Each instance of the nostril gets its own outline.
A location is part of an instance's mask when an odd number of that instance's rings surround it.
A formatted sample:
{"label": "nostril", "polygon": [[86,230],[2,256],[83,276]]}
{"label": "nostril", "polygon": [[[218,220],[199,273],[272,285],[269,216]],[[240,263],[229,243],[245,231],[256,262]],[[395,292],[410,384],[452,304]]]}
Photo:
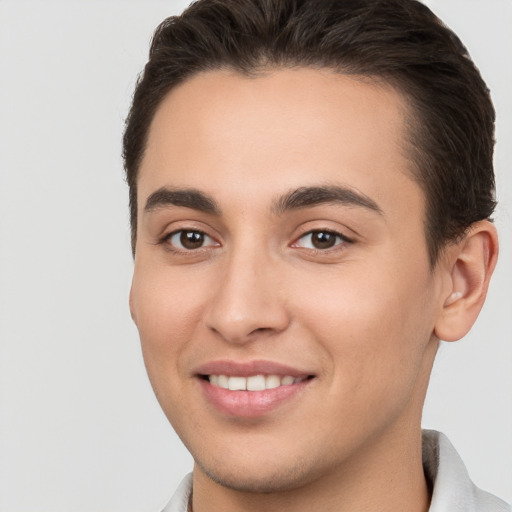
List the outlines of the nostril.
{"label": "nostril", "polygon": [[279,304],[270,304],[264,301],[260,304],[246,304],[242,301],[237,302],[233,300],[225,301],[226,297],[220,297],[219,300],[213,301],[205,313],[204,321],[209,331],[219,336],[229,343],[236,344],[245,344],[283,331],[288,325],[289,319],[287,311]]}
{"label": "nostril", "polygon": [[272,329],[264,327],[259,327],[261,328],[258,328],[252,331],[254,333],[262,332],[266,332]]}

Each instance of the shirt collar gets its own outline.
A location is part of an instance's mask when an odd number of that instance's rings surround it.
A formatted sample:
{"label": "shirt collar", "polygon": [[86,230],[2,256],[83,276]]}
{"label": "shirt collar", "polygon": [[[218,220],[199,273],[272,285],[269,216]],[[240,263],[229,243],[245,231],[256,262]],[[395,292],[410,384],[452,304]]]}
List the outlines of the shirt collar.
{"label": "shirt collar", "polygon": [[446,436],[439,432],[431,430],[423,430],[423,464],[426,477],[432,488],[432,496],[429,512],[491,512],[511,512],[510,508],[505,502],[475,486],[470,478],[463,462],[455,449]]}

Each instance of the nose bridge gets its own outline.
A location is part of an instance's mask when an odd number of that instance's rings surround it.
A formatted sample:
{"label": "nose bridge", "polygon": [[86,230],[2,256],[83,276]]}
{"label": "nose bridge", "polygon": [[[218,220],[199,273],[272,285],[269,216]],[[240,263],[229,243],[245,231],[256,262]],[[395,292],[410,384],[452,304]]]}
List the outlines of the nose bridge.
{"label": "nose bridge", "polygon": [[226,256],[223,270],[219,275],[217,282],[217,289],[213,295],[206,319],[209,328],[213,330],[230,343],[244,343],[252,339],[257,332],[277,332],[285,328],[289,318],[277,284],[277,263],[260,244],[250,243],[250,246],[234,247]]}

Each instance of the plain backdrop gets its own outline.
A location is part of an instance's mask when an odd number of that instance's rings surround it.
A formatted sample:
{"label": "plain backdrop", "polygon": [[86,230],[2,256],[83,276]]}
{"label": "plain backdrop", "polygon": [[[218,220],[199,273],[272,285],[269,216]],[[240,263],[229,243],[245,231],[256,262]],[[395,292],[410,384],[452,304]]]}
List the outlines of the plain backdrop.
{"label": "plain backdrop", "polygon": [[[0,511],[5,512],[121,512],[157,510],[169,498],[180,479],[192,466],[192,461],[160,411],[145,375],[136,331],[128,314],[128,296],[132,267],[129,240],[127,197],[120,155],[122,130],[136,76],[145,62],[152,31],[162,19],[183,9],[186,0],[62,1],[0,1]],[[484,311],[471,334],[462,341],[441,346],[425,408],[424,425],[447,433],[466,463],[476,484],[512,501],[512,169],[512,2],[508,0],[433,0],[428,4],[462,37],[491,88],[498,114],[496,161],[499,205],[495,220],[501,235],[501,258]]]}

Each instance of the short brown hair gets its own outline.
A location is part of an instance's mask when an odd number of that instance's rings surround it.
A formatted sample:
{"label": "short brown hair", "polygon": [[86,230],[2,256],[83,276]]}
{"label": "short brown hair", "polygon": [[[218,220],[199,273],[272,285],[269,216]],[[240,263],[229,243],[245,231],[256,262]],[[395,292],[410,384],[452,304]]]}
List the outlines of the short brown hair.
{"label": "short brown hair", "polygon": [[386,81],[402,92],[412,108],[409,142],[415,164],[412,174],[425,192],[427,208],[425,229],[431,263],[435,263],[441,248],[448,242],[460,238],[475,221],[490,218],[495,207],[493,160],[495,114],[488,89],[460,40],[423,4],[415,0],[197,0],[179,16],[168,17],[155,31],[147,63],[137,83],[123,139],[123,156],[130,193],[130,208],[133,251],[137,233],[137,173],[145,151],[150,124],[160,103],[171,89],[199,72],[228,68],[249,76],[268,67],[297,67],[329,68],[341,73],[371,77]]}

